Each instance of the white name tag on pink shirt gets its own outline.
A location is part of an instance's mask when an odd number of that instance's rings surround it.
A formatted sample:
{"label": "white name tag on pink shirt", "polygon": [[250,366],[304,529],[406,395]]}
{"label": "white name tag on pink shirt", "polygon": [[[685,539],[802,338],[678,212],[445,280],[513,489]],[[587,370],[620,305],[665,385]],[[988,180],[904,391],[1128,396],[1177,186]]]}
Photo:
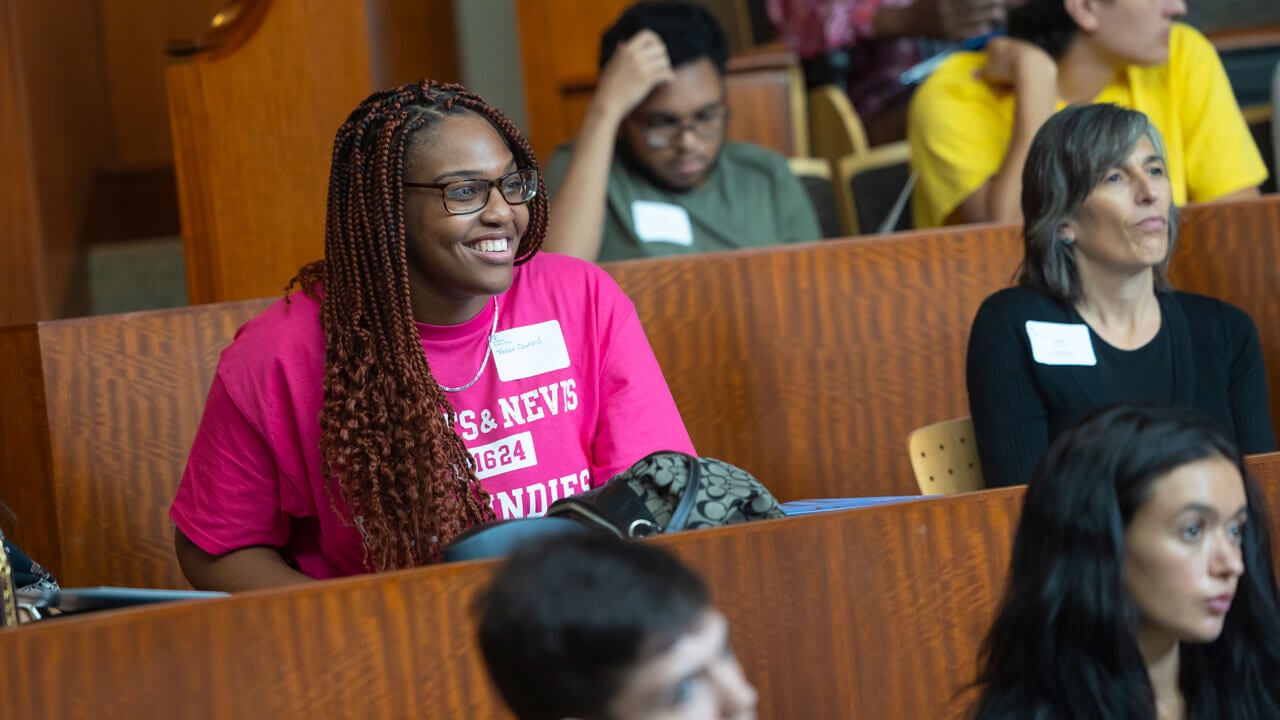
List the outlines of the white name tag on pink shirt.
{"label": "white name tag on pink shirt", "polygon": [[1034,360],[1039,364],[1061,366],[1095,366],[1097,362],[1087,325],[1080,323],[1058,323],[1035,321],[1026,321],[1025,325]]}
{"label": "white name tag on pink shirt", "polygon": [[669,203],[635,200],[632,204],[632,211],[635,230],[639,239],[644,242],[664,242],[687,246],[692,246],[694,240],[691,222],[687,211],[681,206]]}
{"label": "white name tag on pink shirt", "polygon": [[492,339],[492,352],[499,378],[504,382],[523,379],[569,367],[570,361],[562,331],[558,319],[510,329],[496,333]]}

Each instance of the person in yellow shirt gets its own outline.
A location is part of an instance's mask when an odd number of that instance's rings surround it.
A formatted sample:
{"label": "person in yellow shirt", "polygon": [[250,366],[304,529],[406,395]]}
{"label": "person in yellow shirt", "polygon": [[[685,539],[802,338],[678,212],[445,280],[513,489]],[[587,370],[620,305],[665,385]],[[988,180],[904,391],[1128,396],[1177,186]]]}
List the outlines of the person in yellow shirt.
{"label": "person in yellow shirt", "polygon": [[1173,20],[1187,12],[1184,0],[1033,0],[1009,11],[1009,37],[994,38],[982,52],[956,52],[918,89],[909,110],[908,127],[912,166],[919,175],[913,199],[916,228],[968,222],[1019,221],[1023,166],[1032,137],[1047,118],[1068,104],[1111,103],[1146,113],[1166,141],[1175,204],[1254,196],[1267,176],[1265,164],[1249,132],[1216,51],[1197,30]]}

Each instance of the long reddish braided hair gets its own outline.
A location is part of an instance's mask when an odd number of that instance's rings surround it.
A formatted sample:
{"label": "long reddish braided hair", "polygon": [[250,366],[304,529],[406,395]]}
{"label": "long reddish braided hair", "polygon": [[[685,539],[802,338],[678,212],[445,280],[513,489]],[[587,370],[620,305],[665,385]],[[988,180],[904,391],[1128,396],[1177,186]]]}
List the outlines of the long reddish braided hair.
{"label": "long reddish braided hair", "polygon": [[[454,430],[455,412],[431,371],[415,326],[411,308],[402,181],[407,151],[424,146],[433,124],[446,116],[473,113],[487,119],[505,139],[520,168],[537,167],[535,153],[511,121],[500,111],[458,85],[422,81],[373,94],[357,107],[338,131],[334,145],[329,186],[324,260],[302,267],[292,282],[320,301],[326,345],[320,449],[330,497],[336,507],[334,484],[364,541],[367,566],[377,571],[410,567],[439,561],[444,544],[468,527],[495,518],[488,497],[476,477],[473,459]],[[528,261],[541,246],[547,228],[548,200],[540,177],[538,194],[530,202],[530,223],[517,248],[516,264]]]}

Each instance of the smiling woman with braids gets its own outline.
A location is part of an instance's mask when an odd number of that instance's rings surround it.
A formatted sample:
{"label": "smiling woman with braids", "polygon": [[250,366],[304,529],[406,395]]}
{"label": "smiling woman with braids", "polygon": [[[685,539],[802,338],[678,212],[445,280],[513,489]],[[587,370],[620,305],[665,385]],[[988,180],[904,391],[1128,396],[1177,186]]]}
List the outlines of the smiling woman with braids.
{"label": "smiling woman with braids", "polygon": [[302,287],[245,325],[222,356],[171,515],[177,526],[175,544],[184,573],[196,588],[236,590],[435,563],[449,539],[480,521],[541,514],[553,500],[596,486],[653,450],[693,448],[630,302],[606,274],[586,262],[537,252],[547,231],[548,209],[535,156],[506,116],[460,87],[426,81],[374,94],[356,109],[337,133],[331,170],[324,260],[304,267],[291,284]]}

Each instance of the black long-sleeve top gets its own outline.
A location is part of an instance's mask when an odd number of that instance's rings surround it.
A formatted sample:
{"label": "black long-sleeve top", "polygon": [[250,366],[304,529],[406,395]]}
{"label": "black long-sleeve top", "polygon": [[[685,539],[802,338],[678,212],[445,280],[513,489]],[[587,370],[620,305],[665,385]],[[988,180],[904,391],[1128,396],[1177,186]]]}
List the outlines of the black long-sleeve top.
{"label": "black long-sleeve top", "polygon": [[[1166,374],[1153,380],[1150,351],[1143,362],[1116,362],[1131,354],[1110,347],[1090,329],[1087,334],[1096,352],[1096,365],[1050,365],[1035,361],[1026,321],[1084,325],[1084,321],[1072,306],[1028,288],[1017,287],[999,291],[985,300],[974,319],[969,341],[966,372],[969,401],[984,478],[989,487],[1025,483],[1052,440],[1091,410],[1116,402],[1149,399],[1149,389],[1163,385],[1172,404],[1193,407],[1216,420],[1246,455],[1277,449],[1269,411],[1265,368],[1254,322],[1245,312],[1221,300],[1183,292],[1157,293],[1163,323],[1157,341],[1167,342],[1168,351],[1160,365]],[[1132,351],[1134,359],[1148,348]]]}

